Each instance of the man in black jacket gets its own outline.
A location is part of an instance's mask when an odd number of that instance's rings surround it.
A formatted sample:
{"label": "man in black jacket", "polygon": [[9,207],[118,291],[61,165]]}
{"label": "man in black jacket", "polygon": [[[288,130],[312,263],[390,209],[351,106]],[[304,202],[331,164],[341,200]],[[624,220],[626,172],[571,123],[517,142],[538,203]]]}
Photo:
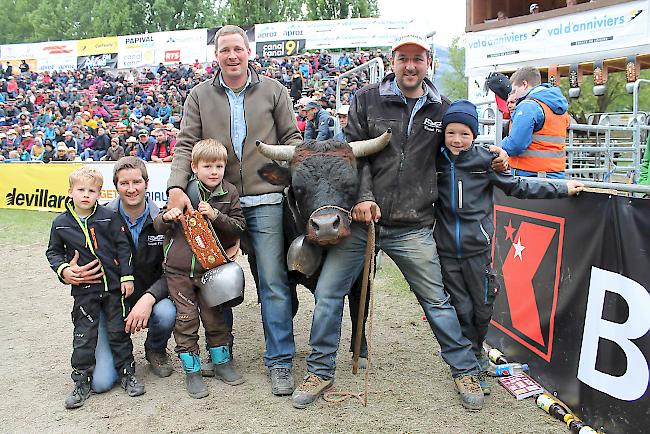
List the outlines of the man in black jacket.
{"label": "man in black jacket", "polygon": [[[449,364],[464,407],[476,410],[482,408],[484,397],[477,378],[479,366],[468,339],[463,337],[457,316],[443,287],[440,264],[433,235],[434,211],[433,205],[437,197],[435,157],[443,142],[441,121],[449,103],[425,77],[432,60],[428,45],[418,36],[408,35],[399,39],[393,47],[392,72],[380,83],[367,86],[357,92],[351,106],[345,131],[350,141],[366,140],[378,136],[389,129],[393,130],[391,142],[384,150],[358,162],[360,177],[358,202],[353,211],[353,220],[369,224],[375,213],[377,248],[383,250],[395,261],[415,294],[440,345],[442,358]],[[293,394],[293,407],[304,408],[332,385],[335,373],[335,361],[339,344],[344,295],[362,268],[367,235],[365,226],[357,222],[353,226],[351,236],[330,249],[320,275],[315,293],[316,301],[310,339],[312,351],[307,358],[308,375],[303,383]]]}

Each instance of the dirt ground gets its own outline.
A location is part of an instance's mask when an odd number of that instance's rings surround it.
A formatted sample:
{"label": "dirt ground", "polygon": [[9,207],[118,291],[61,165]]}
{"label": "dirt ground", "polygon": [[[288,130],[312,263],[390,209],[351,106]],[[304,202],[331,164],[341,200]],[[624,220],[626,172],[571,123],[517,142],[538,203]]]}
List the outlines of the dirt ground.
{"label": "dirt ground", "polygon": [[[566,433],[566,428],[536,407],[532,399],[516,401],[492,379],[493,393],[486,400],[485,408],[479,413],[468,413],[461,405],[446,366],[438,354],[439,348],[413,295],[409,293],[393,265],[385,261],[376,284],[375,316],[369,405],[365,408],[355,398],[333,406],[321,400],[306,410],[296,410],[291,406],[290,397],[275,397],[270,392],[270,382],[262,361],[264,345],[259,308],[251,284],[253,278],[247,278],[247,300],[235,310],[235,362],[246,378],[246,384],[233,387],[208,378],[209,397],[199,400],[192,399],[185,393],[179,360],[173,356],[175,371],[172,376],[162,379],[153,375],[144,358],[144,333],[133,336],[138,377],[146,384],[146,395],[131,399],[118,387],[104,394],[91,396],[83,408],[71,411],[64,409],[63,401],[71,389],[70,362],[72,326],[69,313],[72,303],[68,288],[58,282],[48,267],[44,254],[45,241],[23,247],[0,243],[0,285],[4,298],[0,307],[0,328],[5,355],[0,381],[5,389],[0,405],[0,432],[36,432],[59,433],[126,431],[155,432],[203,432],[272,433],[318,432],[529,433]],[[307,290],[300,291],[301,307],[295,321],[296,348],[294,375],[297,383],[304,374],[313,299]],[[337,390],[358,392],[363,389],[363,376],[356,377],[351,374],[351,358],[348,352],[350,328],[346,310],[335,386]],[[167,348],[172,352],[173,338]]]}

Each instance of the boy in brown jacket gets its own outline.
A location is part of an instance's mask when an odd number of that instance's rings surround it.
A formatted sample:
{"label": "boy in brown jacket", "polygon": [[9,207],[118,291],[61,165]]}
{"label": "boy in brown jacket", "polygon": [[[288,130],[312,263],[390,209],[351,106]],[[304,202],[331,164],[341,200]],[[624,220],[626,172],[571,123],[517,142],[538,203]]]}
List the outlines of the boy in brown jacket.
{"label": "boy in brown jacket", "polygon": [[[159,214],[153,225],[159,233],[165,233],[164,249],[165,253],[164,267],[169,289],[169,294],[176,306],[177,314],[174,330],[176,349],[186,375],[185,382],[189,396],[201,399],[209,394],[201,376],[198,339],[199,316],[204,327],[211,359],[215,367],[215,376],[230,385],[237,385],[244,382],[243,377],[232,367],[229,345],[231,341],[231,328],[225,319],[222,308],[204,306],[198,295],[198,284],[205,270],[196,259],[184,236],[182,226],[178,221],[183,212],[177,208],[172,208]],[[227,152],[224,146],[214,139],[205,139],[196,143],[192,150],[192,170],[198,183],[199,201],[197,210],[210,221],[223,247],[227,249],[235,245],[246,228],[245,219],[241,208],[237,188],[223,179],[227,158]]]}

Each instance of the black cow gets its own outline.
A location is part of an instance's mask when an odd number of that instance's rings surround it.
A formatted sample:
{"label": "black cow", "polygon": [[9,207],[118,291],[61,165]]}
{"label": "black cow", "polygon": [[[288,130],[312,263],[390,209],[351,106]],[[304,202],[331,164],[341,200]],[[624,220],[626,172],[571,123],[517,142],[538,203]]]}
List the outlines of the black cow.
{"label": "black cow", "polygon": [[[350,235],[351,209],[356,203],[359,185],[356,157],[366,156],[380,151],[389,143],[391,135],[390,130],[378,138],[361,142],[347,143],[332,139],[322,142],[308,140],[297,146],[269,145],[258,142],[258,151],[272,160],[290,162],[287,168],[274,162],[266,165],[259,170],[260,176],[272,184],[285,186],[285,237],[290,245],[288,249],[288,264],[293,290],[298,282],[314,292],[323,259],[321,248],[334,245]],[[353,350],[360,302],[361,275],[358,277],[349,294],[350,311],[353,335],[350,349]],[[367,358],[367,348],[364,319],[361,358]],[[297,309],[297,297],[294,297],[294,314]],[[366,298],[366,319],[369,298]]]}

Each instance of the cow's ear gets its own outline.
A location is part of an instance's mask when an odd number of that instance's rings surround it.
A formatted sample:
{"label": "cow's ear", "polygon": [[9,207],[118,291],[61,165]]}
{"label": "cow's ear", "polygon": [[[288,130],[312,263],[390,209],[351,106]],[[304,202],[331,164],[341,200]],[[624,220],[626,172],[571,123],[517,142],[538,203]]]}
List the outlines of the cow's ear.
{"label": "cow's ear", "polygon": [[257,171],[261,178],[274,185],[281,185],[286,186],[290,184],[291,180],[291,176],[289,168],[283,167],[277,164],[273,163],[267,163]]}

